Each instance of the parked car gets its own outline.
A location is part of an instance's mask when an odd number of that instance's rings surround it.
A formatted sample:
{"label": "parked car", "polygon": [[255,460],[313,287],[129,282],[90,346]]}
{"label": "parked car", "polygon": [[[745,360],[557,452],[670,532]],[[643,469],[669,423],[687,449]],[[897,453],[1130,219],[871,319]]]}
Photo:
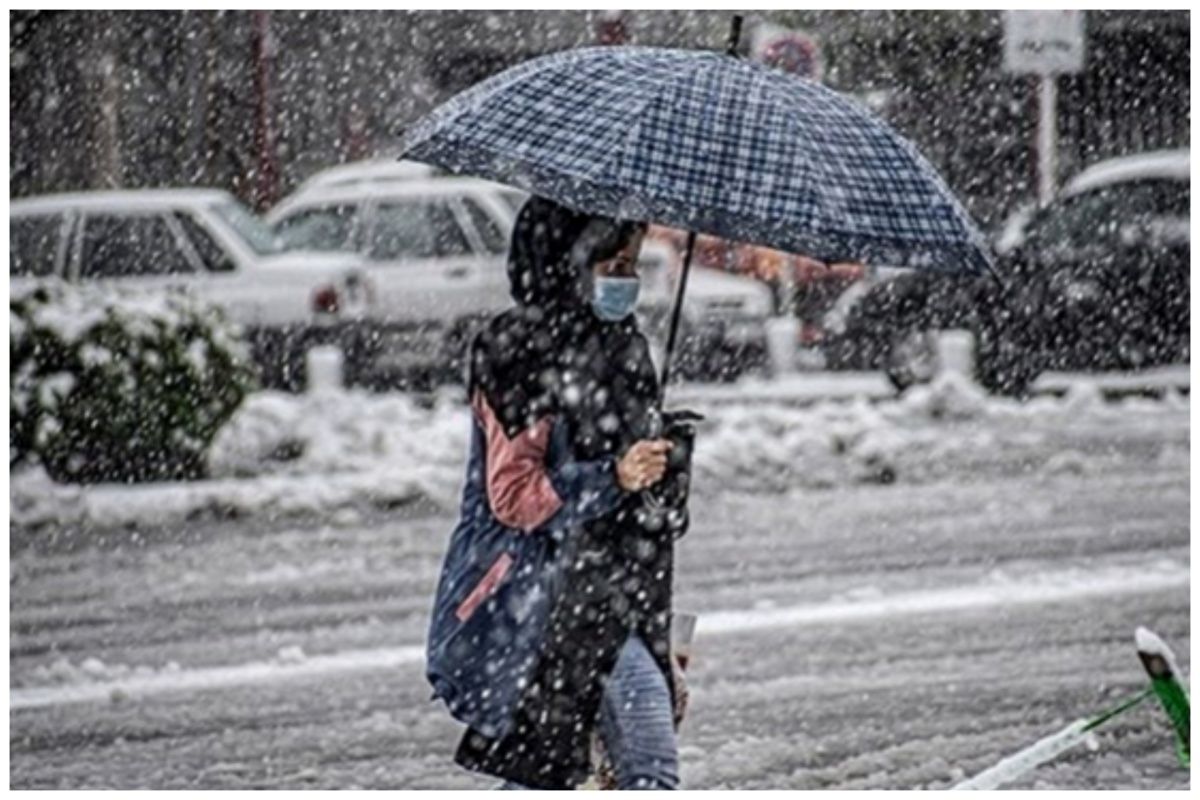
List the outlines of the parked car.
{"label": "parked car", "polygon": [[[732,381],[748,372],[762,370],[767,364],[766,322],[772,311],[771,291],[758,281],[743,276],[693,264],[686,289],[672,373],[686,380],[711,380]],[[664,352],[678,276],[682,265],[679,253],[663,241],[648,239],[644,242],[639,263],[643,286],[639,299],[639,315],[656,359]]]}
{"label": "parked car", "polygon": [[1031,212],[1019,210],[1006,226],[997,255],[998,269],[1008,286],[1007,292],[988,278],[965,280],[900,271],[880,280],[844,313],[844,333],[826,345],[830,365],[855,368],[883,368],[900,388],[927,377],[936,358],[932,334],[945,328],[966,328],[976,333],[978,374],[985,386],[1000,391],[1022,394],[1043,370],[1135,369],[1190,359],[1190,175],[1188,150],[1174,150],[1117,158],[1094,165],[1066,183],[1053,203]]}
{"label": "parked car", "polygon": [[[511,188],[473,178],[445,176],[421,179],[362,179],[347,185],[300,192],[284,200],[266,216],[283,247],[360,254],[364,257],[362,303],[352,309],[336,304],[330,307],[330,327],[338,330],[353,381],[378,386],[424,385],[461,379],[464,348],[481,320],[510,306],[506,263],[509,234],[525,194]],[[765,348],[764,320],[769,309],[770,294],[752,282],[720,275],[692,278],[684,314],[696,355],[682,358],[688,377],[734,375],[741,354]],[[666,276],[673,256],[669,248],[648,243],[643,252],[642,269]],[[667,289],[648,288],[641,301],[650,326],[658,323]]]}
{"label": "parked car", "polygon": [[490,182],[467,178],[447,177],[431,179],[362,181],[294,194],[271,210],[265,218],[283,247],[321,252],[359,254],[363,259],[363,286],[357,303],[341,298],[327,306],[327,325],[345,353],[350,381],[380,387],[426,386],[460,378],[462,352],[478,320],[509,305],[505,263],[510,212]]}
{"label": "parked car", "polygon": [[36,280],[55,277],[71,281],[113,282],[127,289],[155,292],[175,287],[185,289],[220,307],[246,330],[266,385],[296,387],[302,379],[302,356],[314,330],[314,301],[323,295],[353,287],[361,259],[351,254],[316,254],[298,250],[285,252],[262,222],[227,192],[207,188],[86,192],[16,199],[10,203],[10,282],[16,291]]}
{"label": "parked car", "polygon": [[362,161],[351,162],[322,170],[312,175],[300,184],[292,196],[335,187],[344,187],[364,183],[430,178],[439,174],[439,170],[431,165],[409,160],[400,160],[389,158],[379,158]]}
{"label": "parked car", "polygon": [[[798,345],[812,345],[820,342],[825,334],[821,324],[823,315],[847,287],[859,281],[865,273],[864,265],[851,262],[827,263],[799,254],[785,252],[762,246],[730,241],[715,236],[703,234],[696,238],[692,266],[705,267],[718,272],[753,278],[768,288],[772,299],[772,307],[776,313],[793,313],[800,320]],[[682,257],[687,237],[686,231],[656,226],[651,229],[651,237],[671,244]]]}

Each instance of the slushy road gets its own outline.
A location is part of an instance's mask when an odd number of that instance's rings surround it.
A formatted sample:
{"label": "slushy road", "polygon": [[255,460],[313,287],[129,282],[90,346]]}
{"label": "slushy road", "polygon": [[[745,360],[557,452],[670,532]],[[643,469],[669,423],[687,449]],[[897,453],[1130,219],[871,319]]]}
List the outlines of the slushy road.
{"label": "slushy road", "polygon": [[[684,788],[946,788],[1075,719],[1096,712],[1139,690],[1145,681],[1132,644],[1136,625],[1151,626],[1172,645],[1189,671],[1188,425],[1186,412],[1148,426],[1093,431],[1072,446],[1098,466],[1051,470],[973,463],[961,479],[918,484],[864,485],[768,494],[704,492],[695,499],[692,532],[678,544],[677,608],[701,615],[690,675],[692,706],[680,736]],[[181,536],[146,531],[104,548],[67,551],[27,548],[12,553],[10,652],[10,777],[13,788],[488,788],[496,781],[457,769],[450,759],[461,729],[429,695],[419,655],[430,599],[452,516],[426,513],[274,525],[259,520],[204,523]],[[1166,715],[1148,703],[1100,729],[1094,741],[1025,777],[1017,788],[1187,788],[1189,775],[1175,763]]]}

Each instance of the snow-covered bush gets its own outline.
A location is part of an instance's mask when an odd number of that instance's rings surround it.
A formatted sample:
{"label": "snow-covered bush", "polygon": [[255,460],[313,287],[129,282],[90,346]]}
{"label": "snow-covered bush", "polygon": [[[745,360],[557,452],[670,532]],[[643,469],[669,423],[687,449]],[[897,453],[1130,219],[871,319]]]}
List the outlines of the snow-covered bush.
{"label": "snow-covered bush", "polygon": [[214,436],[239,405],[253,380],[248,358],[232,327],[216,312],[181,292],[127,294],[101,287],[70,285],[57,282],[43,284],[10,300],[10,466],[25,462],[40,462],[55,480],[80,482],[131,481],[198,477],[204,472],[204,454]]}

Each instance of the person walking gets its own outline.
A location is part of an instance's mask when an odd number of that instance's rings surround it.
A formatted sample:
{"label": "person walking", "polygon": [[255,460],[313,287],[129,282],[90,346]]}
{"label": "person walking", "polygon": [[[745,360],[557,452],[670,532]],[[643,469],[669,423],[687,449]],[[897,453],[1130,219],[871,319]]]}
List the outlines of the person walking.
{"label": "person walking", "polygon": [[674,789],[679,782],[675,729],[684,705],[680,672],[670,652],[674,539],[687,529],[686,490],[667,504],[648,502],[645,493],[686,471],[657,411],[658,383],[646,341],[633,314],[639,290],[636,265],[645,225],[582,214],[535,196],[520,209],[509,246],[508,271],[515,307],[492,318],[469,349],[468,393],[472,412],[472,433],[459,522],[452,534],[436,593],[427,644],[427,677],[454,717],[468,725],[454,757],[461,766],[505,779],[501,788],[569,789],[588,779],[593,733],[599,733],[620,788]]}

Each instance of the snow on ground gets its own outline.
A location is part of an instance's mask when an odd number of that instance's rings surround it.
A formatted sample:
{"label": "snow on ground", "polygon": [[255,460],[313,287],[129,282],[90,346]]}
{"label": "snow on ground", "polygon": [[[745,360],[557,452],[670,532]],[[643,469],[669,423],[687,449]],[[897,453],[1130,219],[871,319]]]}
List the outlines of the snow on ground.
{"label": "snow on ground", "polygon": [[[1161,635],[1189,665],[1189,473],[1143,447],[1135,419],[1103,427],[1108,442],[1125,454],[1122,468],[1081,475],[1013,472],[984,482],[938,481],[907,486],[862,484],[771,495],[733,492],[695,497],[693,529],[678,543],[677,608],[700,616],[690,674],[691,709],[680,736],[683,786],[691,789],[948,788],[1085,715],[1113,706],[1146,685],[1133,633],[1142,624]],[[484,789],[497,781],[456,768],[451,758],[462,730],[430,696],[420,659],[428,608],[453,515],[409,516],[402,508],[393,517],[342,527],[317,519],[302,525],[263,526],[247,520],[210,521],[184,543],[149,540],[86,548],[14,550],[10,570],[10,783],[17,788]],[[1188,774],[1175,763],[1170,723],[1149,703],[1099,728],[1092,747],[1077,747],[1016,782],[1015,788],[1187,788]],[[1187,428],[1158,423],[1153,429],[1163,442],[1187,444]],[[63,659],[86,675],[53,678],[54,665]]]}
{"label": "snow on ground", "polygon": [[[12,474],[10,505],[11,519],[21,527],[83,525],[103,528],[210,516],[285,516],[367,506],[387,508],[423,500],[447,510],[455,507],[469,434],[468,410],[449,392],[423,404],[406,395],[323,390],[299,395],[265,391],[251,396],[217,438],[210,455],[211,480],[157,485],[73,487],[55,485],[37,469]],[[1039,397],[1025,403],[990,396],[957,375],[945,374],[930,385],[915,387],[899,397],[871,403],[864,394],[797,407],[786,404],[786,395],[772,394],[769,402],[753,405],[725,403],[726,387],[692,387],[681,391],[689,406],[707,415],[699,431],[694,467],[696,491],[770,491],[877,483],[914,483],[953,476],[978,459],[1003,462],[1006,453],[1020,457],[1070,428],[1098,427],[1135,417],[1144,425],[1188,414],[1188,400],[1171,391],[1161,400],[1131,399],[1107,404],[1094,381],[1076,380],[1063,397]],[[1034,467],[1050,474],[1089,472],[1102,466],[1103,454],[1055,445]],[[1186,449],[1161,454],[1186,463]],[[837,394],[831,375],[816,382]]]}
{"label": "snow on ground", "polygon": [[[1151,563],[1055,571],[1030,575],[1018,580],[995,573],[978,583],[914,591],[888,592],[878,589],[854,592],[851,598],[832,597],[820,602],[780,608],[768,601],[749,609],[707,610],[696,632],[705,639],[727,635],[823,624],[847,625],[889,618],[1019,607],[1092,598],[1108,598],[1188,587],[1190,576],[1186,565],[1164,559]],[[273,683],[364,670],[423,664],[424,652],[422,646],[390,647],[347,651],[310,657],[299,645],[282,646],[269,660],[184,670],[173,660],[158,668],[148,665],[107,664],[94,656],[84,658],[77,666],[65,657],[14,676],[9,708],[17,709],[85,702],[138,699],[154,694],[269,682]],[[1137,633],[1138,649],[1150,634],[1140,627]]]}
{"label": "snow on ground", "polygon": [[[709,415],[699,440],[692,529],[677,545],[676,608],[699,615],[690,679],[693,703],[680,740],[684,787],[698,789],[947,788],[1146,686],[1133,634],[1142,625],[1163,636],[1189,668],[1189,406],[1182,397],[1104,403],[1095,383],[1076,381],[1065,398],[1042,397],[1024,405],[986,397],[952,378],[894,400],[821,402],[797,408],[780,397],[752,408],[694,394],[688,403]],[[466,438],[466,412],[448,399],[422,405],[405,398],[338,392],[314,396],[259,395],[251,399],[214,454],[215,479],[192,484],[76,488],[47,485],[34,474],[14,476],[10,557],[10,783],[19,788],[490,788],[496,781],[454,767],[452,756],[461,729],[430,696],[420,662],[429,608],[449,531]],[[1148,703],[1097,729],[1096,736],[1017,781],[1014,788],[1185,788],[1189,777],[1174,761],[1172,728],[1160,709]],[[77,521],[48,529],[26,524],[40,504],[42,519]],[[418,503],[449,486],[449,505]]]}

